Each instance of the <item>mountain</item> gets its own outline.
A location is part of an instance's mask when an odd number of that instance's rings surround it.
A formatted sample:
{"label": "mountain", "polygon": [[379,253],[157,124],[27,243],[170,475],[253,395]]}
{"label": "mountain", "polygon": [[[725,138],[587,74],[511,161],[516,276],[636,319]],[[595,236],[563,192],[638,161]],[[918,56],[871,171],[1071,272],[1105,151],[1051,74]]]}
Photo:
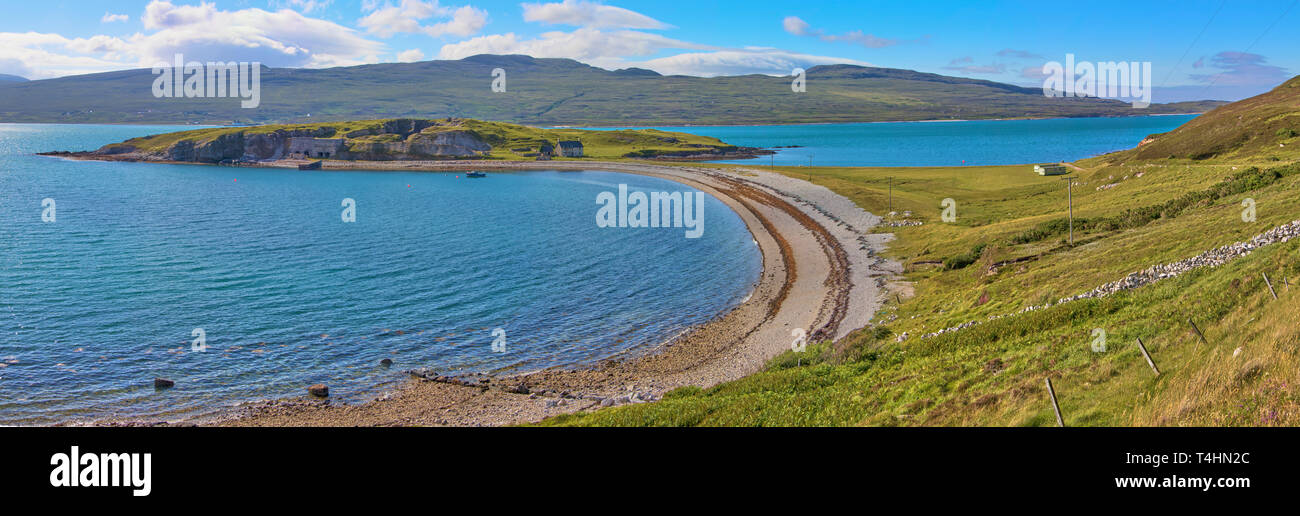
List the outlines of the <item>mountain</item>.
{"label": "mountain", "polygon": [[0,74],[0,83],[21,82],[28,82],[28,79],[20,76],[7,74]]}
{"label": "mountain", "polygon": [[[1197,104],[1173,106],[1155,105],[1141,111],[1114,100],[1045,97],[1040,89],[905,70],[842,65],[818,66],[807,71],[807,92],[793,93],[790,78],[755,75],[708,78],[666,75],[636,68],[609,71],[566,59],[541,59],[515,55],[477,55],[460,60],[379,64],[321,69],[262,69],[260,107],[242,110],[237,98],[154,98],[151,89],[155,75],[147,68],[0,85],[0,122],[61,122],[251,124],[391,118],[475,118],[535,125],[610,126],[847,122],[907,120],[1122,116],[1142,114],[1202,112],[1206,107]],[[493,93],[494,69],[506,70],[506,92]]]}
{"label": "mountain", "polygon": [[1271,161],[1300,158],[1300,75],[1265,94],[1218,107],[1172,131],[1148,137],[1138,148],[1113,155],[1114,160],[1183,158],[1197,160],[1213,158],[1261,158]]}

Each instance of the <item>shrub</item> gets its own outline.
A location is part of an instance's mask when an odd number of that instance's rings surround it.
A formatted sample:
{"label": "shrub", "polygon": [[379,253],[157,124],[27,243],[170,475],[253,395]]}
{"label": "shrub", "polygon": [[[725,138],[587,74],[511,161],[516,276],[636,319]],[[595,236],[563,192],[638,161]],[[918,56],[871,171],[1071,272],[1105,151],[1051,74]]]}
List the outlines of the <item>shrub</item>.
{"label": "shrub", "polygon": [[972,264],[978,260],[987,246],[984,242],[977,244],[967,253],[947,258],[944,261],[944,267],[948,270],[955,270],[964,268]]}

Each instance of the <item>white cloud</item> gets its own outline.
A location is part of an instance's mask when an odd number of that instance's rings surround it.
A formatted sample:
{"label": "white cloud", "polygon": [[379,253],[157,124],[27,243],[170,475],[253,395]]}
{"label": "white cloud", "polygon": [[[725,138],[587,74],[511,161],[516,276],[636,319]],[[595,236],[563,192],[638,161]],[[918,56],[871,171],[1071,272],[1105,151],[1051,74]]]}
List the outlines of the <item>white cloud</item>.
{"label": "white cloud", "polygon": [[[209,2],[178,6],[166,0],[152,0],[140,18],[143,31],[124,37],[101,35],[73,39],[58,34],[26,33],[0,33],[0,71],[35,79],[147,66],[170,61],[177,52],[194,61],[256,61],[272,67],[319,67],[357,65],[385,60],[416,61],[427,58],[420,48],[391,53],[382,42],[370,39],[356,29],[302,14],[328,4],[328,0],[273,0],[271,4],[281,7],[273,12],[255,8],[224,10]],[[525,20],[539,24],[576,26],[573,31],[552,31],[533,36],[520,36],[514,33],[475,36],[488,22],[487,12],[469,5],[450,7],[433,0],[362,0],[365,16],[358,21],[360,29],[382,38],[401,33],[461,36],[467,38],[440,47],[436,58],[458,59],[478,54],[523,54],[541,58],[568,58],[609,69],[637,66],[665,73],[708,76],[755,73],[786,75],[793,68],[835,63],[866,64],[858,61],[764,48],[727,48],[681,40],[640,29],[668,28],[663,23],[633,11],[584,0],[523,4]],[[786,29],[809,32],[809,28],[790,21]]]}
{"label": "white cloud", "polygon": [[870,34],[866,34],[861,31],[852,31],[842,34],[828,34],[820,29],[814,29],[807,22],[796,16],[789,16],[783,19],[783,27],[786,32],[795,36],[808,37],[815,37],[828,42],[845,42],[859,44],[871,48],[880,48],[898,45],[900,40],[883,38]]}
{"label": "white cloud", "polygon": [[810,33],[811,27],[807,22],[798,17],[793,16],[789,16],[783,19],[784,30],[788,33],[798,36],[806,36],[812,34]]}
{"label": "white cloud", "polygon": [[445,59],[459,59],[479,54],[523,54],[541,58],[571,58],[599,66],[616,66],[629,56],[650,56],[664,49],[713,49],[713,47],[681,41],[654,34],[627,30],[607,32],[592,28],[583,28],[570,32],[547,32],[534,39],[521,39],[513,33],[483,36],[443,46],[439,55]]}
{"label": "white cloud", "polygon": [[362,38],[353,30],[328,21],[308,17],[291,10],[271,12],[259,9],[232,11],[218,10],[213,4],[203,3],[197,6],[175,6],[166,1],[156,0],[148,5],[143,19],[145,27],[157,32],[132,36],[131,42],[140,55],[141,63],[149,65],[158,61],[169,62],[174,54],[181,53],[196,60],[257,61],[270,66],[323,66],[369,62],[368,57],[383,49],[380,43]]}
{"label": "white cloud", "polygon": [[332,0],[272,0],[271,5],[278,8],[286,7],[291,8],[303,14],[309,14],[318,10],[322,11],[328,8],[332,4]]}
{"label": "white cloud", "polygon": [[325,67],[378,62],[385,45],[362,37],[354,30],[328,21],[312,18],[288,9],[271,12],[255,8],[232,11],[221,10],[211,3],[177,6],[167,1],[155,0],[147,5],[141,21],[145,30],[123,38],[100,35],[84,38],[68,38],[58,34],[24,33],[0,33],[0,61],[6,69],[18,70],[21,75],[36,79],[137,67],[149,67],[158,62],[171,62],[175,53],[183,54],[189,61],[254,61],[275,67]]}
{"label": "white cloud", "polygon": [[125,22],[129,20],[129,15],[123,14],[114,14],[106,12],[101,19],[101,23]]}
{"label": "white cloud", "polygon": [[[383,38],[403,33],[421,33],[436,37],[451,35],[465,37],[478,33],[487,23],[488,15],[486,11],[467,5],[454,9],[440,6],[437,0],[424,1],[420,0],[402,0],[397,6],[389,3],[381,7],[375,3],[368,3],[362,7],[371,13],[359,20],[358,24],[369,32]],[[434,17],[448,20],[425,26],[421,22]]]}
{"label": "white cloud", "polygon": [[432,36],[451,35],[466,37],[477,33],[488,23],[488,16],[486,11],[469,6],[463,6],[454,11],[450,21],[438,23],[428,28],[424,31]]}
{"label": "white cloud", "polygon": [[524,21],[551,24],[559,24],[583,27],[633,29],[663,29],[669,26],[642,14],[626,9],[583,0],[566,0],[558,3],[523,3]]}
{"label": "white cloud", "polygon": [[[566,24],[580,27],[570,32],[560,31],[547,32],[533,38],[521,37],[514,33],[485,35],[445,45],[438,51],[441,59],[459,59],[480,54],[521,54],[539,58],[567,58],[608,69],[635,67],[651,69],[661,73],[706,76],[749,74],[787,75],[795,68],[829,64],[870,64],[849,59],[803,54],[768,48],[726,48],[675,39],[638,29],[660,29],[668,26],[647,16],[628,10],[583,0],[566,0],[558,3],[523,4],[525,21],[546,24]],[[807,24],[793,17],[786,20],[787,30],[798,31],[808,30]]]}
{"label": "white cloud", "polygon": [[833,57],[812,55],[789,52],[776,49],[741,49],[694,53],[686,53],[634,63],[638,67],[651,69],[666,75],[689,75],[709,77],[723,75],[761,74],[774,75],[788,75],[796,68],[808,68],[819,65],[844,64],[873,66],[867,62]]}
{"label": "white cloud", "polygon": [[417,49],[410,49],[398,53],[396,56],[399,62],[417,62],[423,60],[425,56],[421,50]]}
{"label": "white cloud", "polygon": [[[692,43],[643,32],[626,30],[608,32],[583,27],[572,32],[548,32],[535,39],[522,39],[514,33],[483,36],[443,46],[438,56],[443,59],[459,59],[480,54],[522,54],[540,58],[569,58],[607,69],[634,67],[647,68],[661,73],[704,76],[752,74],[788,75],[794,68],[830,64],[853,64],[869,66],[869,63],[847,59],[801,54],[766,48],[729,49]],[[667,50],[695,50],[699,51],[645,60],[629,59],[649,57]]]}
{"label": "white cloud", "polygon": [[127,45],[122,40],[105,36],[97,36],[87,39],[70,39],[57,34],[29,32],[25,33],[0,33],[0,73],[19,75],[32,79],[46,79],[65,75],[102,72],[126,67],[122,61],[100,56],[87,55],[81,50],[105,50],[104,54],[118,55],[111,50]]}

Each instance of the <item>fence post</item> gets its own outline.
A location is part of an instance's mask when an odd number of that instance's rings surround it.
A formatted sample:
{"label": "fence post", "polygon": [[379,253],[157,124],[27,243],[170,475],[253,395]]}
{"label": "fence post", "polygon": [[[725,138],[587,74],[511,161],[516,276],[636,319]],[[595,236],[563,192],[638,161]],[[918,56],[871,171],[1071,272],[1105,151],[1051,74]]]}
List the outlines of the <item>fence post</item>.
{"label": "fence post", "polygon": [[1154,362],[1150,356],[1141,339],[1138,336],[1137,341],[1137,345],[1139,348],[1146,361],[1154,372],[1157,377],[1161,374],[1159,370]]}
{"label": "fence post", "polygon": [[1045,378],[1046,386],[1048,392],[1052,403],[1055,414],[1058,427],[1064,427],[1063,419],[1055,393],[1050,378]]}
{"label": "fence post", "polygon": [[1195,333],[1199,338],[1202,344],[1203,343],[1207,345],[1209,344],[1200,329],[1195,324],[1191,318],[1188,318],[1187,322],[1190,324]]}
{"label": "fence post", "polygon": [[1273,298],[1276,300],[1279,299],[1266,273],[1261,273],[1266,283]]}

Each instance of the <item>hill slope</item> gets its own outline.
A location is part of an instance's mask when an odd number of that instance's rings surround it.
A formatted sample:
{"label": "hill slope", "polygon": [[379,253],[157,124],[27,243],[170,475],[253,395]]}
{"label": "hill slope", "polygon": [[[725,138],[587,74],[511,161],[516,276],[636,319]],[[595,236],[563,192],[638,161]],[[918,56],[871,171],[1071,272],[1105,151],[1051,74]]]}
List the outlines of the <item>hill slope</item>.
{"label": "hill slope", "polygon": [[1165,159],[1170,157],[1200,160],[1216,157],[1228,159],[1239,158],[1266,158],[1275,157],[1279,159],[1300,157],[1300,77],[1295,77],[1267,93],[1217,108],[1170,132],[1152,136],[1138,148],[1111,156],[1116,159]]}
{"label": "hill slope", "polygon": [[[1061,178],[1037,176],[1027,166],[922,168],[780,168],[776,171],[824,185],[874,213],[909,210],[916,225],[880,229],[897,235],[887,254],[905,264],[908,284],[893,285],[886,306],[868,328],[839,341],[811,344],[805,354],[785,353],[757,375],[708,389],[687,388],[667,394],[662,401],[549,419],[547,425],[791,425],[1054,426],[1057,421],[1043,381],[1051,378],[1066,426],[1294,426],[1300,424],[1300,289],[1295,288],[1300,269],[1300,164],[1295,159],[1259,160],[1249,134],[1263,139],[1300,113],[1288,89],[1221,108],[1156,140],[1186,141],[1188,150],[1223,149],[1211,159],[1138,158],[1138,149],[1082,161],[1073,176],[1074,241],[1068,239],[1067,192]],[[952,224],[941,221],[942,199],[956,200],[957,218]],[[1228,147],[1215,147],[1221,134],[1249,135]],[[1161,373],[1155,374],[1136,344],[1141,339]]]}
{"label": "hill slope", "polygon": [[[323,69],[263,69],[261,105],[255,109],[240,109],[237,99],[155,99],[150,91],[155,76],[148,70],[131,70],[0,85],[0,122],[261,124],[312,121],[332,121],[405,117],[420,118],[464,117],[536,125],[610,126],[838,122],[906,120],[1118,116],[1139,114],[1200,112],[1215,104],[1186,103],[1135,110],[1125,103],[1098,99],[1046,98],[1039,89],[903,70],[840,65],[815,67],[808,71],[807,93],[793,94],[789,78],[756,75],[710,78],[660,75],[652,71],[636,69],[609,71],[565,59],[537,59],[525,56],[479,55],[455,61],[380,64]],[[492,93],[492,70],[499,67],[507,71],[507,92]]]}

